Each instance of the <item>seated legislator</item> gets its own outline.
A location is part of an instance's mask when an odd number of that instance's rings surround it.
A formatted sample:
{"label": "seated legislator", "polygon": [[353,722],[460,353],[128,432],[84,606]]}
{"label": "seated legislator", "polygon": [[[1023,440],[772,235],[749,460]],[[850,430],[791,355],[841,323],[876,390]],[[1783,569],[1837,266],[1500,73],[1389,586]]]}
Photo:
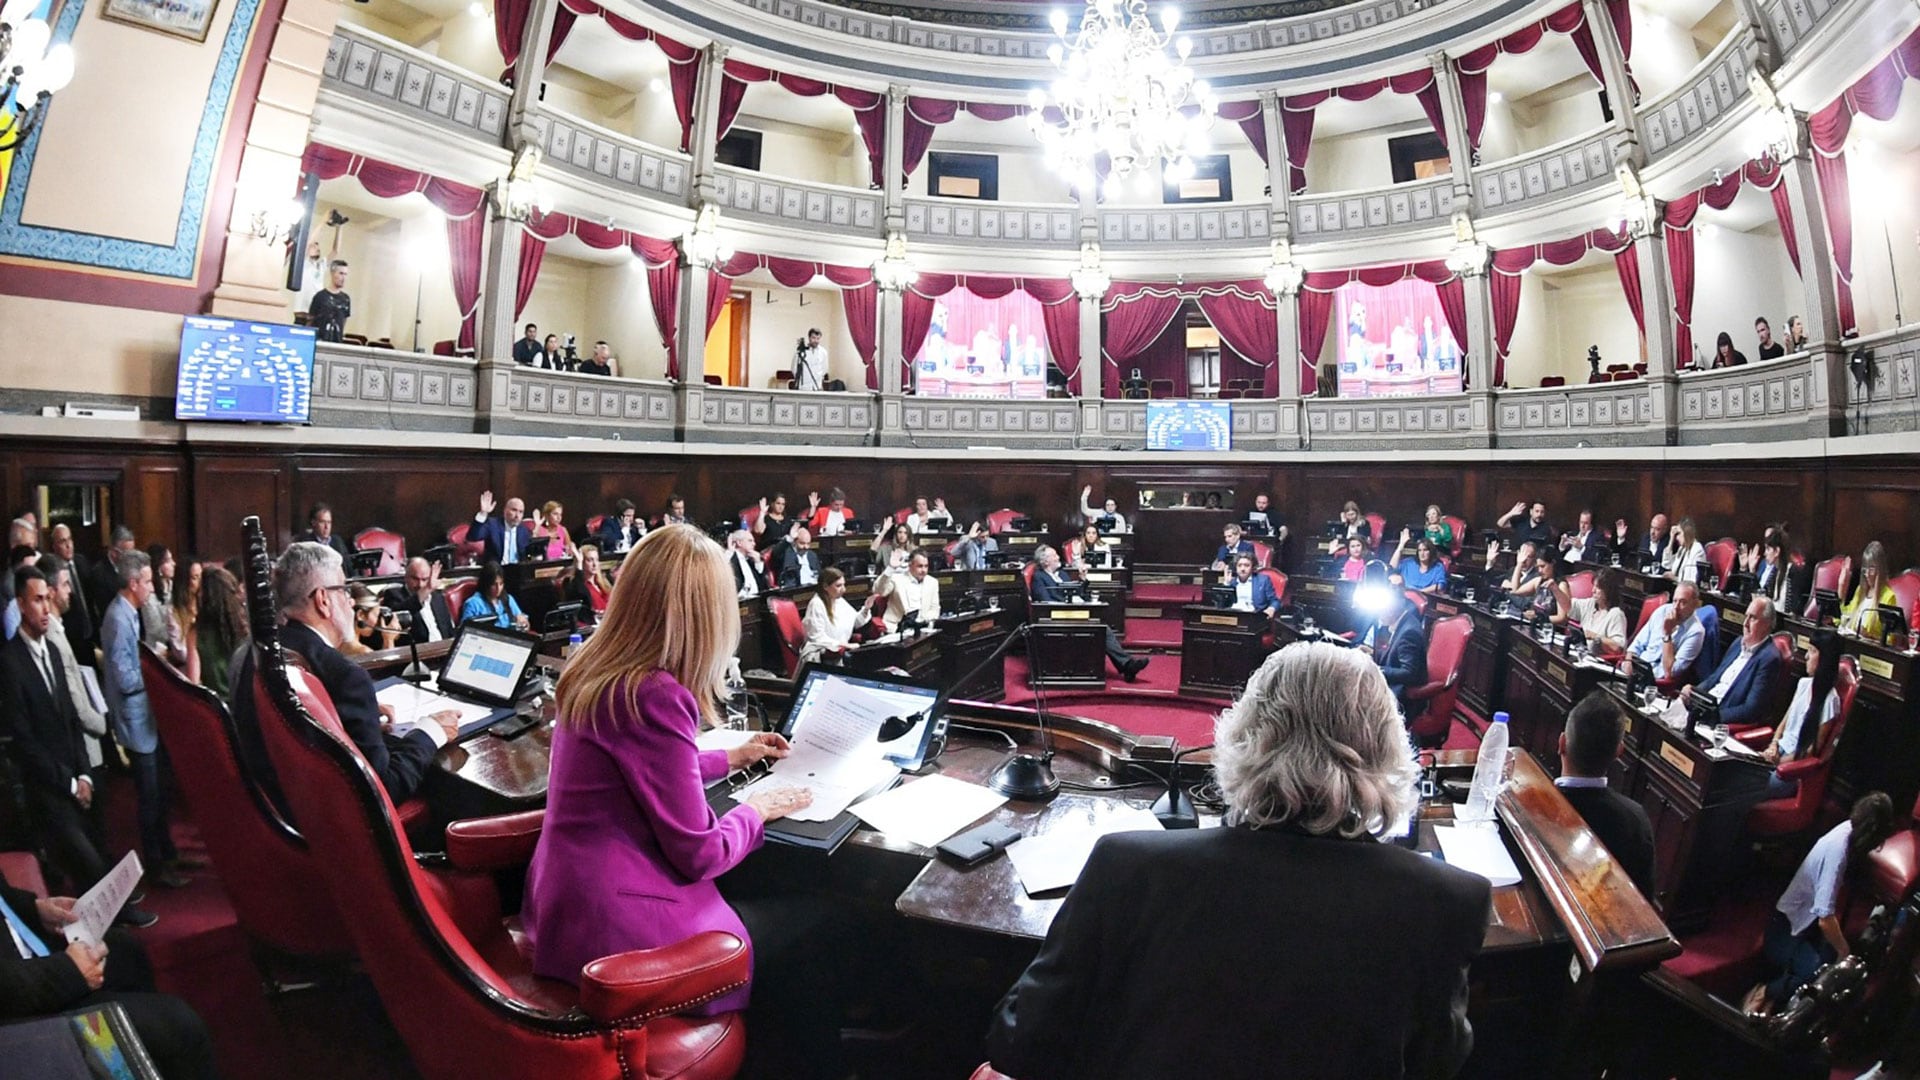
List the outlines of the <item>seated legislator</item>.
{"label": "seated legislator", "polygon": [[727,558],[735,584],[737,597],[744,599],[759,596],[764,579],[764,561],[754,547],[754,537],[750,530],[742,528],[730,533],[728,539]]}
{"label": "seated legislator", "polygon": [[792,530],[799,524],[787,515],[787,497],[782,493],[776,493],[770,498],[762,498],[758,503],[759,510],[750,526],[756,538],[756,543],[765,545],[769,552],[776,545],[788,539]]}
{"label": "seated legislator", "polygon": [[1358,648],[1374,658],[1404,717],[1406,692],[1427,682],[1427,645],[1422,618],[1401,590],[1382,585],[1386,605],[1379,623],[1367,632],[1366,639]]}
{"label": "seated legislator", "polygon": [[0,939],[0,1022],[28,1019],[116,1004],[122,1009],[157,1070],[167,1080],[212,1080],[216,1075],[211,1038],[201,1018],[181,998],[156,992],[151,964],[139,940],[127,930],[109,929],[100,945],[66,941],[61,928],[74,921],[74,897],[39,899],[32,893],[0,881],[0,922],[7,924],[9,939]]}
{"label": "seated legislator", "polygon": [[1438,504],[1430,504],[1425,511],[1423,523],[1423,535],[1435,545],[1441,552],[1452,552],[1456,538],[1452,524],[1444,517],[1442,509]]}
{"label": "seated legislator", "polygon": [[1597,573],[1590,597],[1571,599],[1570,615],[1584,636],[1591,651],[1613,655],[1622,653],[1626,649],[1628,628],[1625,614],[1616,601],[1622,580],[1618,571],[1609,568]]}
{"label": "seated legislator", "polygon": [[1624,518],[1616,524],[1616,550],[1629,550],[1640,559],[1665,565],[1672,539],[1668,516],[1657,512],[1650,518],[1648,531],[1635,541],[1628,541]]}
{"label": "seated legislator", "polygon": [[[1060,576],[1061,563],[1059,553],[1050,546],[1042,545],[1035,551],[1035,570],[1031,579],[1030,599],[1043,603],[1063,603],[1085,593],[1083,584],[1066,582]],[[1133,682],[1149,662],[1149,657],[1136,657],[1126,651],[1118,634],[1112,627],[1108,625],[1105,636],[1105,654],[1116,670],[1127,682]]]}
{"label": "seated legislator", "polygon": [[905,523],[911,535],[917,537],[924,532],[951,528],[953,523],[952,513],[946,508],[943,498],[935,498],[931,506],[926,497],[917,497]]}
{"label": "seated legislator", "polygon": [[929,573],[929,557],[925,551],[915,549],[909,558],[906,573],[881,577],[893,579],[895,586],[887,598],[887,605],[883,619],[886,629],[890,633],[897,631],[910,614],[916,616],[920,626],[931,626],[940,614],[939,581]]}
{"label": "seated legislator", "polygon": [[1868,543],[1862,553],[1859,580],[1853,594],[1842,607],[1839,625],[1840,631],[1871,640],[1883,640],[1885,635],[1879,608],[1884,607],[1899,607],[1898,597],[1887,583],[1888,561],[1884,546],[1877,540]]}
{"label": "seated legislator", "polygon": [[1703,565],[1706,561],[1705,547],[1698,539],[1696,525],[1691,517],[1684,517],[1672,527],[1669,544],[1662,566],[1664,574],[1678,582],[1697,582]]}
{"label": "seated legislator", "polygon": [[662,525],[681,524],[690,524],[686,511],[685,498],[675,492],[669,497],[666,509],[661,516],[660,521]]}
{"label": "seated legislator", "polygon": [[479,509],[473,520],[468,539],[483,545],[483,560],[499,564],[509,564],[537,559],[531,524],[525,521],[524,503],[518,498],[509,498],[501,509],[501,515],[498,519],[491,516],[496,504],[492,491],[484,491],[480,498]]}
{"label": "seated legislator", "polygon": [[603,551],[609,554],[623,554],[631,549],[648,532],[645,522],[639,519],[634,502],[623,498],[616,502],[613,513],[603,519],[597,542]]}
{"label": "seated legislator", "polygon": [[309,529],[296,539],[302,541],[319,543],[329,547],[345,559],[351,556],[352,550],[348,542],[334,530],[334,514],[329,505],[323,502],[314,504],[310,511]]}
{"label": "seated legislator", "polygon": [[781,588],[790,589],[811,586],[819,582],[823,573],[818,552],[812,549],[812,537],[810,531],[803,526],[797,525],[788,533],[788,543],[780,554],[776,573]]}
{"label": "seated legislator", "polygon": [[802,915],[765,902],[728,904],[716,881],[762,844],[764,823],[811,804],[810,792],[786,785],[756,792],[720,817],[708,805],[703,785],[760,760],[785,756],[789,745],[776,733],[761,733],[729,750],[700,751],[694,742],[700,726],[718,721],[713,704],[728,695],[725,676],[740,633],[734,585],[721,547],[692,527],[673,526],[653,530],[627,559],[601,628],[573,655],[558,683],[545,823],[530,865],[522,914],[536,974],[578,985],[584,965],[611,954],[670,945],[705,931],[727,931],[748,942],[753,952],[753,981],[688,1011],[712,1015],[750,1007],[749,1038],[777,1038],[810,1028],[807,1052],[826,1076],[841,1076],[831,980],[807,949],[810,928]]}
{"label": "seated legislator", "polygon": [[[1102,535],[1095,524],[1089,523],[1083,526],[1077,538],[1069,542],[1068,555],[1075,570],[1083,571],[1097,561],[1104,566],[1110,561],[1117,544],[1111,539]],[[1097,552],[1104,555],[1099,561],[1088,557]]]}
{"label": "seated legislator", "polygon": [[1555,626],[1563,626],[1570,617],[1571,603],[1570,586],[1559,574],[1561,555],[1550,546],[1541,546],[1536,549],[1534,557],[1535,574],[1527,618],[1536,622],[1547,622]]}
{"label": "seated legislator", "polygon": [[1690,701],[1696,689],[1711,694],[1719,703],[1719,721],[1729,725],[1750,725],[1761,722],[1771,708],[1775,690],[1786,666],[1770,638],[1776,623],[1776,612],[1771,601],[1764,597],[1754,597],[1746,609],[1744,626],[1736,648],[1729,649],[1717,669],[1694,686],[1682,688],[1681,697]]}
{"label": "seated legislator", "polygon": [[515,599],[506,591],[506,577],[499,563],[488,562],[481,567],[476,589],[462,607],[461,622],[478,619],[504,629],[528,630],[530,621],[522,612]]}
{"label": "seated legislator", "polygon": [[998,544],[982,523],[975,521],[969,528],[968,533],[953,545],[953,567],[964,570],[976,570],[988,568],[989,563],[988,556],[998,551]]}
{"label": "seated legislator", "polygon": [[847,505],[844,491],[836,487],[829,492],[828,501],[822,506],[818,492],[808,492],[809,508],[806,523],[808,529],[817,537],[837,536],[847,531],[849,525],[857,519],[853,509]]}
{"label": "seated legislator", "polygon": [[1576,529],[1559,537],[1558,548],[1568,562],[1598,562],[1605,558],[1606,548],[1604,536],[1595,528],[1592,511],[1584,509],[1579,514]]}
{"label": "seated legislator", "polygon": [[[1128,532],[1127,521],[1124,515],[1119,511],[1117,501],[1109,497],[1103,500],[1102,506],[1097,509],[1092,506],[1090,501],[1092,490],[1091,484],[1083,487],[1080,497],[1080,512],[1084,524],[1102,526],[1102,532],[1123,533]],[[1111,518],[1111,525],[1106,523]]]}
{"label": "seated legislator", "polygon": [[[1474,1042],[1467,1011],[1469,965],[1480,951],[1492,909],[1486,880],[1374,838],[1402,828],[1415,808],[1416,767],[1386,683],[1366,658],[1332,644],[1299,642],[1271,655],[1218,723],[1213,763],[1228,810],[1223,828],[1114,834],[1101,838],[1053,921],[1039,953],[998,1006],[986,1040],[993,1067],[1020,1080],[1105,1080],[1450,1077],[1464,1064]],[[1168,989],[1207,986],[1204,996]]]}
{"label": "seated legislator", "polygon": [[404,584],[390,588],[385,597],[386,606],[397,612],[408,612],[411,617],[407,635],[415,642],[424,643],[449,639],[455,634],[455,622],[446,595],[440,588],[439,563],[415,556],[407,562]]}
{"label": "seated legislator", "polygon": [[1544,502],[1536,500],[1531,502],[1520,502],[1497,520],[1496,527],[1511,530],[1511,541],[1516,546],[1523,542],[1532,542],[1536,548],[1555,546],[1557,535],[1547,520],[1547,510]]}
{"label": "seated legislator", "polygon": [[1345,541],[1345,554],[1339,558],[1334,567],[1339,577],[1348,581],[1360,581],[1364,576],[1368,562],[1366,541],[1360,537],[1354,536]]}
{"label": "seated legislator", "polygon": [[870,545],[872,571],[877,575],[904,572],[909,555],[917,549],[912,532],[906,524],[892,524],[890,519],[881,523]]}
{"label": "seated legislator", "polygon": [[533,557],[540,560],[551,561],[574,558],[575,545],[564,523],[564,505],[556,501],[549,501],[543,505],[531,532]]}
{"label": "seated legislator", "polygon": [[1230,583],[1234,591],[1234,607],[1243,610],[1264,612],[1270,619],[1278,615],[1279,603],[1271,582],[1265,575],[1256,575],[1253,556],[1243,553],[1235,557],[1234,570]]}
{"label": "seated legislator", "polygon": [[578,602],[596,619],[606,611],[613,588],[613,582],[600,558],[599,548],[591,543],[585,543],[577,549],[577,570],[571,574],[562,590],[561,599],[568,602]]}
{"label": "seated legislator", "polygon": [[[1536,555],[1540,548],[1529,541],[1524,541],[1516,545],[1513,569],[1497,586],[1513,597],[1530,598],[1536,590],[1539,577],[1539,569]],[[1489,544],[1487,561],[1490,568],[1498,557],[1498,541]]]}
{"label": "seated legislator", "polygon": [[1884,792],[1873,791],[1855,800],[1847,820],[1840,822],[1814,843],[1776,904],[1765,933],[1762,954],[1775,975],[1751,989],[1744,1003],[1749,1014],[1766,1015],[1786,1005],[1793,993],[1825,965],[1852,955],[1842,922],[1845,906],[1843,892],[1866,866],[1869,854],[1895,832],[1892,802]]}
{"label": "seated legislator", "polygon": [[858,609],[845,600],[846,582],[844,573],[836,568],[828,568],[819,574],[819,587],[809,603],[803,619],[806,639],[801,651],[801,660],[809,662],[818,661],[823,655],[842,652],[851,646],[855,630],[869,622],[874,604],[885,599],[872,592]]}
{"label": "seated legislator", "polygon": [[1337,535],[1327,543],[1326,554],[1336,556],[1349,549],[1349,541],[1356,538],[1362,541],[1364,547],[1370,549],[1374,541],[1370,522],[1363,515],[1357,502],[1350,500],[1344,504],[1340,515]]}
{"label": "seated legislator", "polygon": [[1608,771],[1624,745],[1626,719],[1613,697],[1598,689],[1587,694],[1569,713],[1558,744],[1561,767],[1556,786],[1643,894],[1651,897],[1654,890],[1655,852],[1651,822],[1646,811],[1637,801],[1609,788]]}
{"label": "seated legislator", "polygon": [[1785,528],[1770,528],[1761,542],[1749,548],[1743,545],[1739,560],[1740,570],[1754,580],[1754,590],[1772,600],[1779,611],[1795,612],[1803,605],[1806,592],[1802,578],[1808,575],[1796,571],[1791,560],[1791,540]]}
{"label": "seated legislator", "polygon": [[[338,651],[354,635],[354,615],[340,558],[329,549],[311,543],[295,543],[287,548],[273,566],[273,594],[285,621],[280,640],[286,649],[297,654],[328,694],[345,732],[382,783],[394,804],[403,801],[415,791],[438,749],[458,733],[458,714],[450,709],[431,715],[425,723],[389,732],[369,673]],[[272,764],[263,762],[265,771],[270,775]]]}
{"label": "seated legislator", "polygon": [[1402,556],[1411,536],[1410,532],[1404,529],[1388,563],[1394,569],[1388,580],[1392,583],[1420,592],[1439,593],[1446,591],[1448,576],[1446,566],[1441,562],[1435,542],[1424,534],[1414,541],[1414,554]]}
{"label": "seated legislator", "polygon": [[1768,763],[1777,766],[1769,778],[1765,798],[1770,799],[1791,798],[1798,792],[1799,780],[1780,778],[1777,765],[1818,753],[1822,733],[1839,712],[1839,696],[1835,691],[1843,650],[1841,637],[1834,630],[1822,628],[1811,634],[1804,663],[1809,674],[1799,679],[1792,699],[1763,754]]}
{"label": "seated legislator", "polygon": [[1671,679],[1689,674],[1704,645],[1705,631],[1696,617],[1700,604],[1697,587],[1689,582],[1675,586],[1673,599],[1656,610],[1629,645],[1628,654],[1649,663],[1657,679]]}

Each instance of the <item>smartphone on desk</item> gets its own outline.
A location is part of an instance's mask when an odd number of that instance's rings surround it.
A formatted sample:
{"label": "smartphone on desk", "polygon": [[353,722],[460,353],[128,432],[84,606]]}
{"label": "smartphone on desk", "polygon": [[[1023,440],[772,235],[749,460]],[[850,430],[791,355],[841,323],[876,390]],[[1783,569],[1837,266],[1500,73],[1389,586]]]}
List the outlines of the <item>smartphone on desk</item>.
{"label": "smartphone on desk", "polygon": [[1021,838],[1022,834],[1012,827],[998,823],[988,823],[955,836],[937,846],[937,850],[941,855],[963,867],[971,867],[987,861]]}

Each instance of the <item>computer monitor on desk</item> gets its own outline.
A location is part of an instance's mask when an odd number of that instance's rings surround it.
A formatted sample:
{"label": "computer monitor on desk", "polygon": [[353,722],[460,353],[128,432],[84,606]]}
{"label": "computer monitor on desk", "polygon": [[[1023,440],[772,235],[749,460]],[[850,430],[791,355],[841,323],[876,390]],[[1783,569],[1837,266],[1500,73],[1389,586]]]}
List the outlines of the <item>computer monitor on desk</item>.
{"label": "computer monitor on desk", "polygon": [[1815,589],[1812,595],[1816,609],[1815,620],[1817,625],[1826,626],[1836,623],[1840,616],[1842,604],[1837,591],[1828,589]]}
{"label": "computer monitor on desk", "polygon": [[1235,587],[1228,584],[1215,584],[1207,587],[1205,591],[1205,601],[1208,606],[1219,608],[1231,608],[1235,601]]}
{"label": "computer monitor on desk", "polygon": [[352,552],[349,558],[352,577],[369,577],[377,574],[386,553],[380,549],[360,549]]}

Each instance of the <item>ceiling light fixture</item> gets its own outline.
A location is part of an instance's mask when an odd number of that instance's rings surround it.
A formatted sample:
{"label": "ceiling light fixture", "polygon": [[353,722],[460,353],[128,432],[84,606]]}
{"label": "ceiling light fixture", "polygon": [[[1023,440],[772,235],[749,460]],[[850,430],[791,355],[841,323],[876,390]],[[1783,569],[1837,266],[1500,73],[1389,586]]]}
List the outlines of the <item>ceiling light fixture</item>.
{"label": "ceiling light fixture", "polygon": [[65,88],[72,79],[75,64],[73,48],[66,43],[51,44],[52,30],[44,19],[30,18],[37,7],[37,0],[7,0],[0,8],[0,76],[0,113],[7,117],[0,125],[0,153],[18,148],[41,123],[52,95]]}

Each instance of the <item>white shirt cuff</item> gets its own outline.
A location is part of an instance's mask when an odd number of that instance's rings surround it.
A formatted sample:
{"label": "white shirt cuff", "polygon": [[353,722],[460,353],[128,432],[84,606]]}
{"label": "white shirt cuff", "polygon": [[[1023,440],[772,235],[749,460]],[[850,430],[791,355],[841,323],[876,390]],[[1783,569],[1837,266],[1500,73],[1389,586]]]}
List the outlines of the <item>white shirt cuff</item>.
{"label": "white shirt cuff", "polygon": [[444,729],[437,723],[429,721],[415,723],[400,731],[401,737],[405,737],[415,732],[426,734],[433,743],[437,750],[444,747],[449,739]]}

